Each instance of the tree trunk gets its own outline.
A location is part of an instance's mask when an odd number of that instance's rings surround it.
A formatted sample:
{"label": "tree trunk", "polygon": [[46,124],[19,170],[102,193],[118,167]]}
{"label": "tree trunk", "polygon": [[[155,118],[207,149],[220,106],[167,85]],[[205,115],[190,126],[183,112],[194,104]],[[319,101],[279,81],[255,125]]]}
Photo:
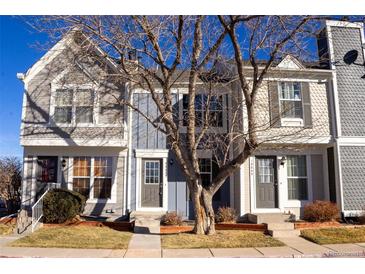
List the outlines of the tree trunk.
{"label": "tree trunk", "polygon": [[192,200],[194,208],[195,224],[193,232],[196,234],[205,234],[206,224],[206,216],[201,197],[202,187],[198,186],[196,190],[192,194]]}
{"label": "tree trunk", "polygon": [[207,225],[205,230],[205,234],[210,235],[216,234],[215,233],[215,216],[213,207],[212,202],[212,198],[213,196],[211,192],[204,189],[203,188],[202,194],[201,194],[204,205],[205,212],[207,217]]}

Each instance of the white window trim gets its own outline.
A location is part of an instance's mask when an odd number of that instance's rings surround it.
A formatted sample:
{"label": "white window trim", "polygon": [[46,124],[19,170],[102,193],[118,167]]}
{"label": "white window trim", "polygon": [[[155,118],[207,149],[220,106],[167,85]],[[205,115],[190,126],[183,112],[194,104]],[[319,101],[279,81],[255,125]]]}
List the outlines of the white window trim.
{"label": "white window trim", "polygon": [[[90,184],[89,197],[86,201],[86,203],[90,203],[94,204],[99,203],[116,203],[116,194],[117,188],[116,184],[117,180],[117,171],[116,173],[117,161],[118,157],[112,156],[73,156],[69,157],[69,159],[70,164],[68,174],[69,172],[69,180],[68,188],[73,191],[73,161],[75,157],[89,157],[91,158],[90,175]],[[106,199],[102,199],[94,198],[94,178],[95,180],[94,173],[94,163],[95,157],[111,157],[112,159],[112,173],[111,198]]]}
{"label": "white window trim", "polygon": [[[168,171],[167,161],[169,150],[167,149],[146,150],[142,149],[135,149],[136,165],[136,188],[135,192],[136,200],[136,211],[141,211],[162,212],[166,212],[168,209],[168,188],[167,169]],[[162,207],[141,207],[141,194],[142,174],[142,158],[157,159],[162,159],[162,176],[163,196]]]}
{"label": "white window trim", "polygon": [[[277,155],[273,153],[267,153],[268,156],[277,156],[278,196],[278,208],[256,208],[256,177],[255,156],[249,157],[250,191],[250,201],[251,213],[274,213],[285,212],[285,208],[300,208],[304,206],[304,205],[313,201],[312,171],[311,164],[311,154],[309,153],[299,154],[294,152],[292,153],[288,153]],[[308,200],[288,200],[287,168],[286,163],[284,165],[280,165],[281,160],[283,156],[287,157],[289,154],[294,156],[299,155],[306,155],[307,171],[307,182]]]}
{"label": "white window trim", "polygon": [[[278,82],[277,83],[278,87],[279,109],[281,124],[282,127],[300,127],[304,126],[304,108],[303,103],[302,88],[302,84],[300,81],[301,91],[300,89],[301,95],[301,99],[282,99],[281,96],[281,84],[284,83],[293,83],[298,81],[280,81]],[[301,101],[302,113],[302,118],[288,117],[281,117],[282,110],[281,107],[281,101]]]}
{"label": "white window trim", "polygon": [[[145,164],[144,167],[145,172],[147,169],[146,165],[148,161],[149,162],[159,163],[160,166],[161,164],[161,160],[159,159],[148,159],[148,160],[146,159],[144,163]],[[146,179],[147,177],[146,175],[142,178],[144,178],[143,184],[150,185],[160,185],[161,182],[155,183],[146,183]],[[160,182],[162,178],[161,174],[161,170],[162,166],[161,165],[158,171],[158,176]]]}
{"label": "white window trim", "polygon": [[[97,104],[98,100],[98,94],[97,92],[98,86],[94,84],[83,84],[79,85],[75,84],[56,84],[52,83],[51,86],[50,112],[49,116],[49,120],[47,126],[50,127],[58,126],[61,127],[76,127],[74,126],[83,127],[92,127],[97,124],[98,118],[98,114],[97,112],[98,108]],[[76,114],[75,93],[75,89],[91,89],[93,92],[93,123],[76,123]],[[72,98],[72,110],[71,123],[56,123],[53,118],[56,105],[55,104],[55,95],[57,89],[73,89]]]}
{"label": "white window trim", "polygon": [[[214,133],[224,133],[227,131],[228,127],[227,120],[228,116],[227,118],[228,109],[227,111],[228,104],[225,91],[221,94],[218,95],[223,97],[222,98],[222,102],[223,106],[222,111],[222,127],[211,127],[207,130],[208,134],[209,132]],[[184,95],[188,95],[188,93],[184,92],[178,94],[179,102],[179,130],[182,134],[187,132],[187,126],[183,126],[183,97]],[[202,127],[196,127],[196,131],[199,132],[202,130]],[[203,94],[206,92],[201,92],[197,94]]]}

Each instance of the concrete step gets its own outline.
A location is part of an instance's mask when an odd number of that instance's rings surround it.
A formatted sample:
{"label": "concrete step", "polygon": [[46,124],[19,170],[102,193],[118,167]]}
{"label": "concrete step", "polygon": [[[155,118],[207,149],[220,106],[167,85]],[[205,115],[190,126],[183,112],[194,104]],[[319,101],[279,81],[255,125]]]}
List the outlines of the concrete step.
{"label": "concrete step", "polygon": [[259,224],[264,223],[282,223],[290,220],[290,216],[289,214],[277,213],[257,213],[255,214],[248,214],[248,219],[250,222]]}
{"label": "concrete step", "polygon": [[269,235],[273,236],[274,237],[287,238],[292,237],[296,237],[300,235],[300,230],[292,230],[288,229],[290,230],[268,230]]}
{"label": "concrete step", "polygon": [[268,223],[267,225],[267,229],[270,230],[293,230],[294,228],[294,223],[288,222],[282,222],[280,223]]}
{"label": "concrete step", "polygon": [[135,211],[130,214],[130,220],[134,220],[135,221],[134,232],[137,233],[149,234],[150,233],[160,233],[160,224],[161,218],[165,212],[145,212]]}

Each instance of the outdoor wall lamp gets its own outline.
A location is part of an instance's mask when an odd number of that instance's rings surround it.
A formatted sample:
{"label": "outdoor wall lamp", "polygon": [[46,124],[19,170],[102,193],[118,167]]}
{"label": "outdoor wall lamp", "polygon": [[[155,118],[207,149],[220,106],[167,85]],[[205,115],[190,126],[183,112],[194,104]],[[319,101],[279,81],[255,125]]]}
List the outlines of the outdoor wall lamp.
{"label": "outdoor wall lamp", "polygon": [[284,155],[281,159],[280,164],[282,166],[284,166],[286,161],[286,157]]}
{"label": "outdoor wall lamp", "polygon": [[65,168],[66,166],[66,160],[64,159],[62,159],[61,164],[62,168]]}

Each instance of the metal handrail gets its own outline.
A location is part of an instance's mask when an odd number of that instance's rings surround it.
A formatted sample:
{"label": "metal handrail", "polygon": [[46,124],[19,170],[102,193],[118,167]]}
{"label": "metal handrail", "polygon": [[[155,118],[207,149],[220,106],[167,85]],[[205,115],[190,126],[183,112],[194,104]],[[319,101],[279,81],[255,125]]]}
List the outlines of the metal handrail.
{"label": "metal handrail", "polygon": [[31,216],[32,222],[32,233],[33,233],[37,225],[43,216],[43,202],[44,196],[48,193],[49,189],[49,187],[42,195],[38,200],[32,207],[32,218]]}

